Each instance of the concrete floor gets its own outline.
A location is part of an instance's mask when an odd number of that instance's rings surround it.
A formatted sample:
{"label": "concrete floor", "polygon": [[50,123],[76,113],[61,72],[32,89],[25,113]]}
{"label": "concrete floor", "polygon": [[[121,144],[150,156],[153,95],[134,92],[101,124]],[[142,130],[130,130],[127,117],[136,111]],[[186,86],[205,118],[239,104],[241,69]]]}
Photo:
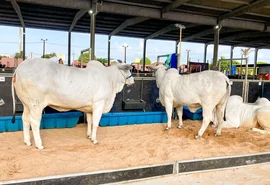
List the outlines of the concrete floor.
{"label": "concrete floor", "polygon": [[118,183],[116,184],[141,185],[177,185],[181,184],[186,185],[184,184],[209,185],[270,185],[270,163],[265,163],[263,164],[255,165],[229,169],[214,171],[203,172],[199,173],[181,174],[166,176],[153,178],[151,179],[133,181]]}

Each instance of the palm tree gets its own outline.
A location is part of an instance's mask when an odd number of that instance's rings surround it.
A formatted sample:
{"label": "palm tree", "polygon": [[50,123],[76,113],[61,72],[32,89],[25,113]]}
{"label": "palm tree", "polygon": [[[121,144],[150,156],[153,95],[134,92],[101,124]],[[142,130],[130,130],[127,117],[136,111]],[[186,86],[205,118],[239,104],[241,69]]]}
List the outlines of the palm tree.
{"label": "palm tree", "polygon": [[252,52],[251,48],[247,48],[245,49],[241,49],[241,55],[242,53],[245,59],[249,54],[250,53]]}

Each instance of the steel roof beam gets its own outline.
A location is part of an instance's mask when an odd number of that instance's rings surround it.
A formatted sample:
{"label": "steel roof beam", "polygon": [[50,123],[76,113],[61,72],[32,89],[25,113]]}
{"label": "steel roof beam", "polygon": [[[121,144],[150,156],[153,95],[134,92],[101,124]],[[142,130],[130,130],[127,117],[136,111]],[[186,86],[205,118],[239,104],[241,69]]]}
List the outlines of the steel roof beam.
{"label": "steel roof beam", "polygon": [[194,34],[183,38],[182,41],[187,41],[191,40],[195,38],[197,38],[211,34],[215,31],[214,30],[213,28],[209,29],[208,29]]}
{"label": "steel roof beam", "polygon": [[269,41],[265,38],[260,38],[262,39],[253,40],[245,42],[242,42],[238,44],[233,45],[234,47],[243,46],[243,47],[247,45],[257,43],[255,44],[260,44],[260,42],[263,43]]}
{"label": "steel roof beam", "polygon": [[81,16],[82,18],[88,11],[89,10],[82,9],[81,10],[77,12],[75,16],[71,25],[70,24],[69,32],[71,32],[73,28],[74,28],[77,23],[80,18],[81,20]]}
{"label": "steel roof beam", "polygon": [[164,34],[173,30],[179,29],[174,25],[176,24],[172,24],[170,25],[169,25],[157,31],[146,37],[145,36],[145,40],[154,38],[160,35]]}
{"label": "steel roof beam", "polygon": [[[244,32],[244,33],[242,32],[240,33],[238,33],[230,36],[224,37],[220,39],[220,42],[224,42],[232,40],[232,41],[235,40],[248,37],[251,38],[253,38],[263,36],[270,36],[270,33],[268,32]],[[206,44],[213,44],[213,41],[209,42]]]}
{"label": "steel roof beam", "polygon": [[25,28],[25,24],[22,16],[20,8],[16,1],[12,0],[10,1],[19,18],[20,22],[22,27]]}
{"label": "steel roof beam", "polygon": [[150,18],[142,17],[137,17],[129,19],[128,19],[125,21],[114,30],[111,32],[109,36],[111,36],[116,34],[127,27],[133,25],[140,23],[149,19]]}
{"label": "steel roof beam", "polygon": [[179,7],[180,6],[189,1],[190,0],[176,0],[174,1],[170,4],[166,6],[162,9],[162,13],[168,12]]}
{"label": "steel roof beam", "polygon": [[[118,14],[133,16],[146,17],[156,19],[161,19],[161,10],[153,8],[148,8],[137,6],[118,4],[103,1],[103,4],[98,7],[99,12],[107,13]],[[193,14],[195,13],[173,12],[168,12],[162,16],[162,20],[167,20],[179,22],[187,22],[197,24],[209,25],[213,26],[217,24],[217,18],[212,16]],[[54,0],[45,0],[41,1],[33,0],[17,0],[17,2],[23,2],[27,3],[44,5],[51,6],[68,8],[73,9],[86,9],[90,8],[90,2],[83,0],[69,0],[71,1],[61,0],[56,1]],[[236,28],[246,29],[251,30],[266,31],[270,32],[270,26],[265,28],[265,24],[260,22],[254,22],[246,20],[237,19],[227,19],[223,21],[223,27]]]}
{"label": "steel roof beam", "polygon": [[251,3],[250,4],[241,6],[228,13],[224,14],[219,17],[219,21],[221,21],[225,19],[227,19],[231,17],[240,16],[238,15],[244,14],[251,11],[251,10],[259,8],[266,6],[270,4],[270,0],[256,0],[258,1],[254,1]]}

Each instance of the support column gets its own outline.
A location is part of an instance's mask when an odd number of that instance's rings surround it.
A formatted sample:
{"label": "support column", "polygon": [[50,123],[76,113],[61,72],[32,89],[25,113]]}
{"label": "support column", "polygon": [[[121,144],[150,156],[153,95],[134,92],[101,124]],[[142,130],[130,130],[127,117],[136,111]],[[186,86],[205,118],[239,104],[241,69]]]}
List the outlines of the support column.
{"label": "support column", "polygon": [[110,66],[110,48],[111,40],[111,36],[108,36],[108,66]]}
{"label": "support column", "polygon": [[71,32],[68,32],[68,66],[72,65],[71,64]]}
{"label": "support column", "polygon": [[233,52],[234,46],[231,46],[230,55],[230,67],[229,74],[232,75],[232,71],[233,61]]}
{"label": "support column", "polygon": [[214,44],[213,61],[213,69],[215,70],[217,69],[218,61],[218,53],[219,41],[219,37],[221,26],[221,24],[219,24],[215,26],[214,29],[215,33]]}
{"label": "support column", "polygon": [[144,39],[143,53],[143,69],[141,70],[145,71],[146,55],[146,45],[147,41],[148,40]]}
{"label": "support column", "polygon": [[24,61],[26,57],[25,56],[25,27],[23,27],[23,59]]}
{"label": "support column", "polygon": [[94,13],[90,14],[91,20],[91,40],[90,49],[91,53],[89,54],[91,54],[91,58],[89,59],[94,60],[95,54],[95,20],[96,12],[92,12]]}
{"label": "support column", "polygon": [[208,44],[205,44],[204,47],[204,63],[206,63],[207,54],[207,50]]}
{"label": "support column", "polygon": [[179,41],[176,41],[175,53],[177,53],[178,49],[178,47]]}
{"label": "support column", "polygon": [[254,68],[253,75],[253,79],[255,79],[255,75],[257,75],[256,71],[257,65],[258,51],[260,50],[257,48],[255,48],[254,62]]}

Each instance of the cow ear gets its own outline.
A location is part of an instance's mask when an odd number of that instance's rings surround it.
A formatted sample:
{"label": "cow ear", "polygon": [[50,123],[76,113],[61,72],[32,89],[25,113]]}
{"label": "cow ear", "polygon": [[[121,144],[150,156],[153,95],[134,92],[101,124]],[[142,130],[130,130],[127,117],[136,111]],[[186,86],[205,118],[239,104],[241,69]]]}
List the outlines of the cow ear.
{"label": "cow ear", "polygon": [[121,70],[131,70],[132,68],[133,67],[129,64],[120,64],[116,66]]}

